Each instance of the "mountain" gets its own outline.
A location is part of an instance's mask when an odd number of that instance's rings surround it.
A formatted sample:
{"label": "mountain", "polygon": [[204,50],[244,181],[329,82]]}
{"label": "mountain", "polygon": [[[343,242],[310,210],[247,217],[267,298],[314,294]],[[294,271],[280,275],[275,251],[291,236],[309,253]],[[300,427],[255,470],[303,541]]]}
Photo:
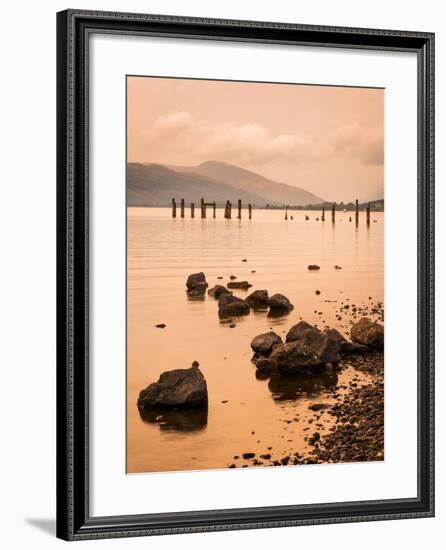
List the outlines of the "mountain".
{"label": "mountain", "polygon": [[193,201],[198,208],[202,196],[209,202],[216,201],[218,206],[223,206],[230,199],[234,206],[237,199],[241,199],[245,204],[250,203],[254,206],[265,206],[266,202],[264,198],[250,191],[240,190],[221,182],[213,180],[201,174],[178,172],[159,164],[151,164],[127,163],[127,203],[128,207],[137,206],[170,206],[172,198],[176,198],[178,203],[181,198],[185,199],[186,205]]}
{"label": "mountain", "polygon": [[169,166],[169,168],[181,173],[187,172],[201,175],[226,184],[241,190],[252,192],[259,196],[263,197],[264,203],[268,203],[274,205],[281,205],[286,204],[298,206],[302,206],[310,204],[320,204],[324,202],[323,199],[303,189],[271,180],[254,172],[227,163],[214,161],[206,161],[197,166],[186,167],[182,166]]}

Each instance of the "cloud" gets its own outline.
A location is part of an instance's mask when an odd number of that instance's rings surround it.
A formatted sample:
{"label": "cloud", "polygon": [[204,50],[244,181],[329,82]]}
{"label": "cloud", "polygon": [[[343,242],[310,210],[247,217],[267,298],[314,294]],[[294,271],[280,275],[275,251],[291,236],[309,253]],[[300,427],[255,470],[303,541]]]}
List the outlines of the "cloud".
{"label": "cloud", "polygon": [[164,156],[171,158],[173,163],[180,162],[192,163],[207,160],[218,160],[248,166],[261,166],[269,163],[293,165],[322,161],[339,157],[350,157],[365,165],[379,165],[383,163],[383,144],[382,129],[364,127],[357,123],[341,126],[323,139],[297,134],[274,134],[261,125],[253,123],[245,124],[229,123],[214,125],[205,120],[199,120],[188,111],[179,111],[160,116],[142,137],[145,150],[165,151]]}

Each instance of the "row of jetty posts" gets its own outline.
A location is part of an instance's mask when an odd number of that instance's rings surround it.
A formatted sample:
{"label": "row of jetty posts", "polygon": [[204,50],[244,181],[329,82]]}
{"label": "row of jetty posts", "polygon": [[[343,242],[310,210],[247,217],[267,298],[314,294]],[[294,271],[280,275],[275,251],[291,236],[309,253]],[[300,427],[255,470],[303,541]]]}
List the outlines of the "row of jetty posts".
{"label": "row of jetty posts", "polygon": [[[212,207],[213,218],[216,218],[216,202],[205,202],[204,198],[201,198],[200,207],[201,218],[203,219],[207,217],[207,206]],[[224,219],[231,219],[232,215],[232,203],[227,199],[224,211]],[[181,218],[185,218],[185,199],[180,199],[180,214]],[[238,199],[237,204],[237,218],[242,219],[242,203],[241,199]],[[172,198],[172,217],[177,218],[177,206],[176,199]],[[190,212],[191,218],[195,218],[195,202],[190,202]],[[252,205],[248,203],[248,218],[252,220]]]}
{"label": "row of jetty posts", "polygon": [[[355,204],[355,223],[357,227],[359,224],[359,203],[357,198]],[[336,203],[333,203],[331,207],[331,220],[334,224],[336,220]],[[366,224],[370,226],[370,203],[368,203],[366,209]],[[322,207],[321,216],[321,221],[325,221],[325,207]],[[288,205],[285,208],[285,220],[288,220]],[[351,215],[349,218],[349,222],[353,221]],[[305,215],[306,220],[309,220],[309,216]]]}

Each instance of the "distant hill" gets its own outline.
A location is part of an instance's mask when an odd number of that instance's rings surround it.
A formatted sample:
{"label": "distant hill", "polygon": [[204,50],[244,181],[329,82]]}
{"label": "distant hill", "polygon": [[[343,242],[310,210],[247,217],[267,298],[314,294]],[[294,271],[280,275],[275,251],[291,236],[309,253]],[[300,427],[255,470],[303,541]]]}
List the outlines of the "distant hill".
{"label": "distant hill", "polygon": [[159,164],[150,164],[128,163],[127,168],[127,206],[170,206],[172,198],[176,198],[178,202],[183,197],[187,205],[191,202],[195,202],[197,207],[202,196],[207,202],[216,201],[218,206],[224,206],[227,200],[231,200],[234,204],[237,199],[241,199],[245,204],[250,203],[254,206],[264,207],[267,201],[255,193],[243,190],[236,190],[231,186],[211,179],[199,174],[175,171]]}
{"label": "distant hill", "polygon": [[187,172],[201,175],[226,184],[237,189],[251,192],[263,198],[263,202],[262,207],[266,204],[277,205],[289,204],[296,205],[319,204],[324,202],[323,199],[303,189],[271,180],[251,171],[227,163],[214,161],[206,161],[197,166],[188,167],[180,166],[169,166],[169,168],[181,173]]}

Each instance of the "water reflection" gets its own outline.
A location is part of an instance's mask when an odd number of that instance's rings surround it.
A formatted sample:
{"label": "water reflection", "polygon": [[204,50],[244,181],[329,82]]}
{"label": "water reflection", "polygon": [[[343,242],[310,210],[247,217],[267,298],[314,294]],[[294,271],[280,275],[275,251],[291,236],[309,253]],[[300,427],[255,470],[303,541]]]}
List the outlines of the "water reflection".
{"label": "water reflection", "polygon": [[315,375],[291,376],[272,375],[268,383],[268,387],[272,394],[273,400],[278,401],[298,400],[302,395],[316,394],[323,389],[335,387],[338,381],[338,375],[335,373],[322,373]]}
{"label": "water reflection", "polygon": [[208,407],[184,410],[148,409],[138,408],[142,420],[147,423],[154,424],[158,424],[161,431],[191,432],[204,430],[207,426],[208,414]]}

